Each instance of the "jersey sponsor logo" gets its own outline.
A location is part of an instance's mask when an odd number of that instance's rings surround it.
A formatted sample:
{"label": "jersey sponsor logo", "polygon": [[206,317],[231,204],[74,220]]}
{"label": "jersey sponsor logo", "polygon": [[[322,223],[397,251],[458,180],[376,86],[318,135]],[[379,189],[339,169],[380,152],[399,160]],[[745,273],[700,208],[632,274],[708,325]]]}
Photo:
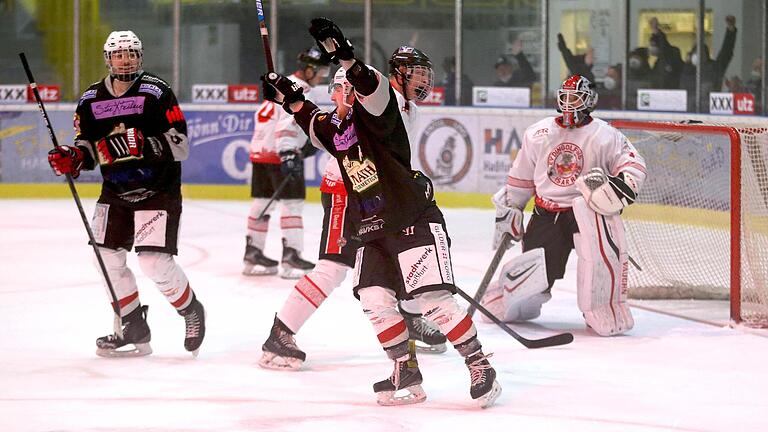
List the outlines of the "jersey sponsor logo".
{"label": "jersey sponsor logo", "polygon": [[[358,236],[362,236],[369,233],[378,231],[384,228],[384,220],[380,218],[377,218],[373,217],[362,220],[360,225],[358,229]],[[358,251],[358,255],[362,249],[362,248]]]}
{"label": "jersey sponsor logo", "polygon": [[157,85],[146,83],[142,83],[140,86],[138,91],[141,92],[150,94],[154,96],[158,99],[162,96],[163,90],[159,87]]}
{"label": "jersey sponsor logo", "polygon": [[575,144],[567,142],[563,142],[555,147],[549,154],[547,158],[547,163],[549,168],[547,173],[550,180],[555,184],[562,187],[567,187],[574,184],[576,180],[582,171],[584,162],[583,153],[581,149]]}
{"label": "jersey sponsor logo", "polygon": [[169,123],[183,122],[185,119],[183,113],[178,105],[174,105],[172,108],[166,111],[166,117]]}
{"label": "jersey sponsor logo", "polygon": [[102,119],[143,113],[145,97],[143,96],[135,96],[133,97],[129,97],[103,101],[98,101],[91,104],[91,109],[95,119]]}
{"label": "jersey sponsor logo", "polygon": [[536,137],[547,135],[549,134],[549,132],[548,128],[543,128],[536,130],[534,134],[533,135],[534,139]]}
{"label": "jersey sponsor logo", "polygon": [[452,266],[450,257],[450,253],[448,237],[442,225],[437,223],[430,223],[430,230],[433,235],[437,253],[436,256],[442,279],[443,282],[453,284]]}
{"label": "jersey sponsor logo", "polygon": [[346,155],[343,161],[343,166],[352,184],[354,191],[358,193],[361,193],[378,183],[378,173],[375,164],[370,160],[365,158],[361,161],[350,160]]}
{"label": "jersey sponsor logo", "polygon": [[78,103],[78,105],[82,105],[83,102],[87,100],[95,98],[97,95],[97,91],[96,89],[92,89],[85,92],[84,92],[80,99]]}
{"label": "jersey sponsor logo", "polygon": [[465,177],[471,168],[473,155],[471,138],[467,130],[459,121],[449,118],[440,118],[432,121],[424,130],[419,140],[418,149],[419,160],[424,171],[435,183],[444,185],[457,183]]}
{"label": "jersey sponsor logo", "polygon": [[27,85],[0,85],[0,103],[23,103],[27,101]]}
{"label": "jersey sponsor logo", "polygon": [[333,138],[334,147],[340,151],[344,151],[349,149],[350,147],[358,142],[356,131],[354,125],[350,124],[350,126],[341,134],[335,134]]}
{"label": "jersey sponsor logo", "polygon": [[148,81],[158,83],[162,85],[163,87],[168,88],[169,86],[166,82],[158,77],[153,76],[146,73],[142,75],[141,80],[144,81]]}
{"label": "jersey sponsor logo", "polygon": [[[61,100],[61,96],[60,87],[57,85],[42,85],[38,84],[37,86],[40,99],[44,102],[58,102]],[[36,102],[36,101],[32,87],[30,86],[27,93],[27,98],[29,102]]]}

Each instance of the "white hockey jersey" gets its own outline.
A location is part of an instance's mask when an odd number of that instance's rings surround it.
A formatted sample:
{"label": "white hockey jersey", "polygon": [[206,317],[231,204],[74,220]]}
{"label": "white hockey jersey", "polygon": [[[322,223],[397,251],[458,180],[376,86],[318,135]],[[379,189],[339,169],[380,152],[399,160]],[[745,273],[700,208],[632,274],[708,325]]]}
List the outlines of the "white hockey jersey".
{"label": "white hockey jersey", "polygon": [[[321,192],[330,193],[340,195],[346,195],[346,192],[338,163],[336,159],[332,157],[326,163],[320,188]],[[397,91],[394,91],[403,121],[408,133],[409,141],[413,146],[413,142],[416,132],[416,127],[419,116],[418,110],[416,105],[413,101],[408,101],[409,109],[405,110],[406,99]]]}
{"label": "white hockey jersey", "polygon": [[[250,157],[252,162],[259,163],[280,164],[279,151],[300,150],[307,140],[306,135],[298,125],[293,116],[285,112],[283,108],[270,101],[265,100],[254,115],[254,131],[250,146]],[[303,89],[305,94],[309,92],[311,88],[308,83],[298,78],[295,74],[287,77],[292,81],[298,83]]]}
{"label": "white hockey jersey", "polygon": [[601,119],[594,119],[587,125],[577,128],[564,128],[555,121],[557,117],[549,117],[538,122],[527,128],[524,134],[521,148],[514,161],[507,178],[506,191],[507,205],[523,209],[531,197],[535,196],[536,205],[551,211],[561,211],[571,207],[573,199],[582,195],[575,185],[577,177],[595,167],[600,167],[609,175],[616,176],[620,171],[633,175],[640,189],[646,176],[645,161],[632,144],[622,133]]}

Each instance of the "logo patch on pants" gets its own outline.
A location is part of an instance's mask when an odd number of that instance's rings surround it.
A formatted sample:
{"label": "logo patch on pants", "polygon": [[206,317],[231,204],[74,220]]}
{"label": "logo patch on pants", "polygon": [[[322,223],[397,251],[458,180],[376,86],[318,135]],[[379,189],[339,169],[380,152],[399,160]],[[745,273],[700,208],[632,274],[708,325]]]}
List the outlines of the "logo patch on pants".
{"label": "logo patch on pants", "polygon": [[411,292],[419,287],[431,285],[442,284],[443,282],[438,264],[434,245],[415,247],[398,254],[398,259],[402,273],[403,282],[407,292]]}
{"label": "logo patch on pants", "polygon": [[135,234],[134,232],[135,242],[135,246],[145,246],[166,247],[166,229],[168,218],[168,213],[164,210],[145,210],[143,211],[136,211],[134,216]]}
{"label": "logo patch on pants", "polygon": [[92,233],[97,244],[103,244],[105,240],[109,209],[109,204],[97,203],[94,212],[92,220]]}

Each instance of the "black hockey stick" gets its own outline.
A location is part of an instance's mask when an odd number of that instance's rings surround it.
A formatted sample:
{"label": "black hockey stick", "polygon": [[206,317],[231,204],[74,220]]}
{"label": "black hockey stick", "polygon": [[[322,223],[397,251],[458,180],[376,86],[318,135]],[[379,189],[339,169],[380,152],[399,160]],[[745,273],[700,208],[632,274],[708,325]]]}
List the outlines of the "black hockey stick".
{"label": "black hockey stick", "polygon": [[265,207],[258,216],[257,219],[260,220],[267,212],[267,211],[274,201],[278,199],[281,192],[288,184],[293,177],[293,173],[289,173],[281,183],[270,198],[270,199]]}
{"label": "black hockey stick", "polygon": [[264,10],[263,5],[261,0],[256,0],[256,5],[259,23],[259,26],[263,44],[267,68],[267,72],[274,72],[274,65],[272,57],[271,50],[269,42],[269,36],[264,14]]}
{"label": "black hockey stick", "polygon": [[457,292],[473,306],[489,318],[506,332],[527,348],[533,349],[563,345],[571,343],[574,339],[573,333],[564,333],[551,336],[541,339],[527,339],[516,332],[503,322],[496,317],[490,312],[462,290],[457,287]]}
{"label": "black hockey stick", "polygon": [[[474,298],[475,303],[479,303],[484,295],[488,287],[493,276],[512,240],[511,233],[505,232],[502,236],[500,243],[476,292]],[[467,311],[470,317],[474,315],[476,307],[471,303]]]}
{"label": "black hockey stick", "polygon": [[[123,339],[122,321],[120,305],[96,242],[91,228],[85,213],[73,180],[70,174],[66,174],[65,177],[79,212],[82,221],[84,225],[98,262],[101,271],[112,299],[113,310],[115,314],[114,326],[116,335]],[[54,148],[58,148],[59,146],[56,136],[40,95],[38,89],[25,55],[22,51],[19,55],[41,114],[45,123]]]}

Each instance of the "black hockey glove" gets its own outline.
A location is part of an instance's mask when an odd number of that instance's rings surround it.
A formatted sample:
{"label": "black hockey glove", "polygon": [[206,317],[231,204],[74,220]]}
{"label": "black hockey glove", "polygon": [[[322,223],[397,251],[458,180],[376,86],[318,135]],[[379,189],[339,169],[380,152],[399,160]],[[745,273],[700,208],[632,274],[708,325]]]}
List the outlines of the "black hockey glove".
{"label": "black hockey glove", "polygon": [[302,172],[303,168],[303,164],[302,159],[299,152],[295,151],[280,151],[279,154],[281,160],[281,164],[280,168],[283,175],[290,175],[299,176]]}
{"label": "black hockey glove", "polygon": [[293,114],[289,104],[296,102],[305,100],[301,86],[282,75],[272,72],[269,73],[261,76],[262,84],[262,93],[265,99],[281,105],[288,114]]}
{"label": "black hockey glove", "polygon": [[561,33],[558,33],[557,38],[558,36],[558,47],[559,51],[563,51],[567,49],[567,46],[563,36]]}
{"label": "black hockey glove", "polygon": [[312,19],[309,31],[320,49],[324,53],[336,64],[341,60],[352,60],[354,57],[354,49],[350,41],[346,39],[338,26],[332,21],[326,18],[320,18]]}

